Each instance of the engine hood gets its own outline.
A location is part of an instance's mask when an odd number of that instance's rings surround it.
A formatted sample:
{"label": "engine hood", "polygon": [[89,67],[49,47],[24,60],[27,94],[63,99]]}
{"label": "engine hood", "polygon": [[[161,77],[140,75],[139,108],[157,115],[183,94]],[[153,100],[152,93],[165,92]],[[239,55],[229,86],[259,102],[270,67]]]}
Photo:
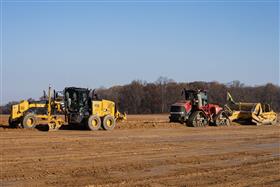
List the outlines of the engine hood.
{"label": "engine hood", "polygon": [[192,106],[191,108],[191,102],[187,100],[180,100],[182,101],[178,101],[170,106],[172,107],[170,108],[178,106],[176,107],[184,107],[185,108],[185,112],[189,113],[188,112],[191,110]]}
{"label": "engine hood", "polygon": [[190,101],[186,100],[181,100],[183,101],[178,101],[175,103],[171,105],[174,106],[184,106],[185,108],[186,105],[190,105],[191,104]]}

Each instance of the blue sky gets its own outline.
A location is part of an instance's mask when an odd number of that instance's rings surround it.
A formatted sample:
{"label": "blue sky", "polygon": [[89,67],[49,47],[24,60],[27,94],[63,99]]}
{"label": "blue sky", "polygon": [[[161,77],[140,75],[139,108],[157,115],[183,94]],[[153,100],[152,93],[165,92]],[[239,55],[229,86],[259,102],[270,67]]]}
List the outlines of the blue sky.
{"label": "blue sky", "polygon": [[77,86],[94,88],[103,86],[108,87],[115,85],[127,84],[136,79],[154,81],[160,76],[165,76],[181,82],[200,81],[217,81],[226,83],[236,79],[248,85],[260,85],[269,82],[279,85],[279,1],[175,1],[82,1],[2,1],[2,61],[3,103],[13,100],[25,99],[31,97],[36,98],[41,95],[43,89],[47,88],[49,83],[57,89],[61,90],[66,86]]}

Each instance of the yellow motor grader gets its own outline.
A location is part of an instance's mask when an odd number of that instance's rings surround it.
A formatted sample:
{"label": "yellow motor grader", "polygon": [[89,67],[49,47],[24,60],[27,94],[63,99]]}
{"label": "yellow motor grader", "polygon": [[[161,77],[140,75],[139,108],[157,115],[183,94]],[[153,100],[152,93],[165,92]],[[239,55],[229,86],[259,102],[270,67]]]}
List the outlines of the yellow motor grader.
{"label": "yellow motor grader", "polygon": [[235,102],[233,99],[230,93],[228,91],[227,96],[227,104],[225,105],[225,109],[231,121],[241,121],[239,122],[245,121],[245,122],[257,125],[267,124],[271,124],[272,125],[276,124],[277,119],[277,115],[272,109],[270,105],[265,103],[255,103]]}
{"label": "yellow motor grader", "polygon": [[[58,92],[54,92],[52,97],[51,92],[51,87],[49,87],[47,99],[40,101],[32,101],[30,102],[26,100],[21,101],[19,104],[16,104],[11,107],[11,113],[9,119],[9,123],[10,127],[34,128],[39,124],[48,124],[50,130],[55,130],[60,128],[64,124],[82,124],[86,126],[89,130],[97,130],[102,128],[105,130],[111,130],[116,126],[116,121],[125,120],[126,118],[126,114],[122,114],[117,110],[114,102],[107,100],[99,100],[97,96],[94,92],[95,91],[84,88],[68,87],[64,89],[62,97],[58,97]],[[60,116],[64,114],[64,118]]]}

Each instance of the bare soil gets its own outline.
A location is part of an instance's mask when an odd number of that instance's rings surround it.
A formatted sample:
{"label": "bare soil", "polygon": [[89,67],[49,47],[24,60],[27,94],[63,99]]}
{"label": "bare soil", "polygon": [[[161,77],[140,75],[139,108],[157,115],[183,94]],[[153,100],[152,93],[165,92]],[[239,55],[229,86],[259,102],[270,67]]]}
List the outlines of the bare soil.
{"label": "bare soil", "polygon": [[136,186],[280,186],[280,124],[273,126],[242,126],[235,124],[229,127],[190,128],[180,124],[168,123],[168,115],[131,115],[126,122],[119,123],[113,131],[98,131],[94,132],[85,130],[61,130],[53,132],[46,132],[35,129],[7,129],[7,116],[0,116],[0,151],[1,155],[0,166],[1,171],[0,180],[0,186]]}

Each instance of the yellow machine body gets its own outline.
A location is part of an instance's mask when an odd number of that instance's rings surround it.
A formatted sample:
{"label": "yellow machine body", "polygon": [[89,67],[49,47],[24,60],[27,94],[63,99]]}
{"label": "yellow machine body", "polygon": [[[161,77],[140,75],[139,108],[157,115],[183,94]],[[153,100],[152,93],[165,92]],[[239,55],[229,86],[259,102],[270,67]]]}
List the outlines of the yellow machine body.
{"label": "yellow machine body", "polygon": [[92,101],[92,113],[93,115],[97,115],[101,117],[106,116],[104,115],[109,115],[114,116],[115,114],[115,103],[111,101],[107,100],[103,100],[99,101]]}
{"label": "yellow machine body", "polygon": [[35,108],[46,108],[47,106],[47,104],[39,103],[33,103],[26,100],[22,100],[19,104],[16,104],[12,105],[10,119],[15,120],[19,118],[23,117],[24,113],[30,109]]}
{"label": "yellow machine body", "polygon": [[92,104],[92,115],[98,115],[99,117],[103,117],[107,115],[109,115],[114,116],[116,120],[126,120],[126,114],[122,114],[118,111],[116,109],[115,104],[114,102],[109,100],[105,100],[95,101],[93,99]]}
{"label": "yellow machine body", "polygon": [[258,125],[263,124],[272,124],[276,123],[277,118],[277,114],[272,110],[269,104],[255,103],[235,102],[230,94],[231,93],[228,93],[227,98],[227,104],[225,105],[225,109],[230,113],[229,119],[232,121],[240,120],[245,121],[249,121],[253,123]]}
{"label": "yellow machine body", "polygon": [[[51,113],[54,108],[57,112],[61,112],[61,103],[51,98],[51,89],[49,86],[48,101],[45,101],[45,103],[35,102],[30,102],[26,100],[22,100],[19,104],[16,104],[12,105],[9,119],[9,123],[11,127],[17,127],[18,125],[23,126],[23,122],[27,128],[29,126],[28,122],[31,118],[34,123],[38,120],[45,121],[47,121],[49,128],[49,130],[54,130],[58,128],[64,123],[63,119],[56,116]],[[47,113],[37,114],[33,111],[39,109],[46,109]],[[25,119],[26,117],[27,115],[30,119]],[[33,122],[30,126],[30,127],[34,125]],[[29,116],[32,115],[31,117]]]}

